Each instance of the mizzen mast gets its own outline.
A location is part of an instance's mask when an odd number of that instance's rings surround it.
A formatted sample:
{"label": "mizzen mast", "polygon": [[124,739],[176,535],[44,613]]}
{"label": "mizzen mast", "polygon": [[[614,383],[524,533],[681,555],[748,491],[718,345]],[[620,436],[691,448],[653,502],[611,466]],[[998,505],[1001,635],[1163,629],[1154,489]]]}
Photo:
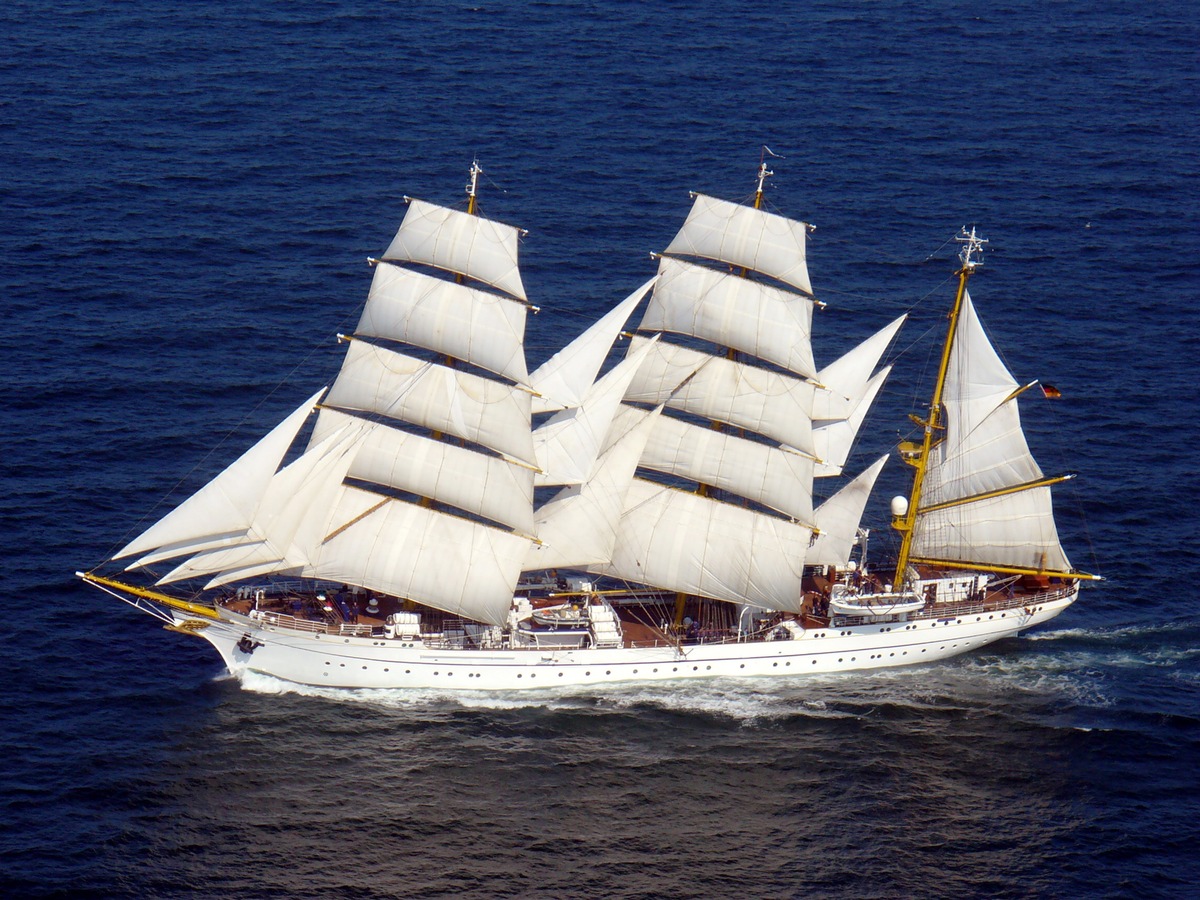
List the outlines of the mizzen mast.
{"label": "mizzen mast", "polygon": [[914,421],[923,428],[923,438],[919,446],[914,442],[904,442],[899,446],[901,457],[916,469],[907,507],[900,510],[893,510],[893,527],[903,535],[893,582],[898,589],[903,585],[911,551],[916,520],[931,449],[938,439],[938,432],[944,430],[942,419],[942,399],[954,340],[969,278],[977,267],[983,264],[982,251],[987,241],[977,235],[974,225],[969,233],[965,227],[955,239],[963,245],[959,255],[961,266],[958,272],[959,280],[955,300],[949,318],[947,334],[944,344],[928,418],[923,420],[913,417]]}

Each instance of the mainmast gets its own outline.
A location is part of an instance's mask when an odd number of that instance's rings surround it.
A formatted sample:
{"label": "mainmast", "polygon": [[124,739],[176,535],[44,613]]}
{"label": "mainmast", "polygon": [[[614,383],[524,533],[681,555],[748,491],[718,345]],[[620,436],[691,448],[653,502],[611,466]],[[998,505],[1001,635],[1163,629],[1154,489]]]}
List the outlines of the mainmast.
{"label": "mainmast", "polygon": [[[982,265],[982,250],[987,241],[977,236],[974,225],[968,233],[965,227],[955,239],[964,245],[959,255],[961,262],[957,292],[951,313],[928,417],[924,420],[913,417],[914,421],[923,427],[923,438],[920,447],[914,442],[903,442],[899,448],[903,460],[916,468],[907,508],[893,509],[893,527],[903,535],[893,582],[898,591],[903,585],[910,556],[916,519],[931,448],[939,438],[937,432],[945,429],[942,423],[942,397],[951,356],[951,351],[969,279],[976,267]],[[893,503],[899,505],[900,497]]]}

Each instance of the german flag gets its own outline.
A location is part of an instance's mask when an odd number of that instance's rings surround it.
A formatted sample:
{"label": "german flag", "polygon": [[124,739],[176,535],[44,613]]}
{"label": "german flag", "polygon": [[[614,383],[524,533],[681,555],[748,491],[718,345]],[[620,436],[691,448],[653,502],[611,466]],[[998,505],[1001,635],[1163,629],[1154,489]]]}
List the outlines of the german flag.
{"label": "german flag", "polygon": [[1062,397],[1062,392],[1057,388],[1049,384],[1042,383],[1041,388],[1044,396],[1049,399],[1057,399]]}

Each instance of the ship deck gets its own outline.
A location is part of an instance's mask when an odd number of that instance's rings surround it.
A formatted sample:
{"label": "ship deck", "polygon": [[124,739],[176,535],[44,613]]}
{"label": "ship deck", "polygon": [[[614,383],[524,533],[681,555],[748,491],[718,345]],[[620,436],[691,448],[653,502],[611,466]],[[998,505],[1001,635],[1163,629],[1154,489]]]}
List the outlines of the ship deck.
{"label": "ship deck", "polygon": [[[676,629],[670,624],[676,615],[674,596],[642,593],[608,597],[620,621],[623,646],[631,648],[762,641],[788,637],[779,627],[785,622],[807,630],[853,626],[894,619],[898,621],[938,620],[1017,609],[1061,598],[1073,590],[1071,584],[1031,578],[961,602],[936,602],[931,598],[922,609],[891,617],[819,615],[822,605],[814,599],[806,600],[802,614],[767,614],[755,620],[753,629],[739,631],[729,606],[690,597],[683,607],[683,625]],[[368,637],[384,635],[389,615],[403,611],[419,611],[421,638],[428,643],[465,649],[479,646],[479,627],[458,617],[394,598],[351,591],[324,591],[291,587],[272,594],[243,592],[218,601],[218,605],[235,613],[261,618],[269,624],[304,632]],[[563,601],[544,594],[534,606]]]}

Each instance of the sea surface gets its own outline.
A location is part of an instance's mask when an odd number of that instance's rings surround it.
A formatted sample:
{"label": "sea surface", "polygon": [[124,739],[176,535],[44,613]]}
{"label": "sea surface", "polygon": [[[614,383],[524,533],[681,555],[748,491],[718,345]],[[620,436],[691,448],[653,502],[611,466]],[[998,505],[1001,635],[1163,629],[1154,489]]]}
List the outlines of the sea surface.
{"label": "sea surface", "polygon": [[[636,2],[97,2],[8,0],[0,9],[0,415],[4,689],[0,693],[0,893],[8,897],[690,898],[695,897],[1200,897],[1200,601],[1197,591],[1200,303],[1200,12],[1191,0],[810,3]],[[808,261],[822,310],[814,328],[820,366],[905,310],[912,315],[891,353],[897,366],[854,451],[853,472],[906,436],[930,381],[953,285],[955,231],[974,223],[991,242],[971,295],[1015,377],[1055,384],[1064,397],[1023,407],[1031,447],[1047,471],[1079,473],[1055,495],[1062,540],[1077,567],[1106,576],[1050,627],[942,664],[871,674],[511,695],[297,689],[267,678],[230,679],[205,643],[174,634],[75,579],[226,464],[338,370],[337,331],[353,330],[377,256],[404,215],[404,195],[458,204],[472,158],[483,164],[482,212],[527,229],[520,256],[531,301],[528,354],[535,365],[648,277],[698,191],[738,201],[750,196],[763,144],[771,148],[770,207],[816,224]],[[893,459],[867,512],[875,559],[893,552],[886,507],[907,476]]]}

